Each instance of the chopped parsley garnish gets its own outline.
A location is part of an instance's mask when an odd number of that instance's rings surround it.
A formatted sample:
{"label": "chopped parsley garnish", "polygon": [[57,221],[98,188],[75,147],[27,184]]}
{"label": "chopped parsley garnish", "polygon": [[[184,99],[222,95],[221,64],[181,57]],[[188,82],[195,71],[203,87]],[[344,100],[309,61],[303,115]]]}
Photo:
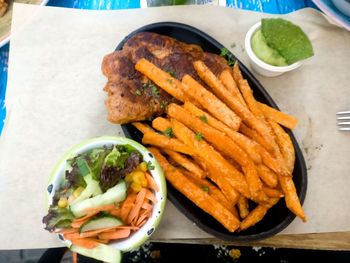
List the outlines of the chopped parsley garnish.
{"label": "chopped parsley garnish", "polygon": [[166,110],[168,106],[168,103],[163,101],[161,101],[160,107],[162,110]]}
{"label": "chopped parsley garnish", "polygon": [[231,67],[233,66],[235,61],[234,60],[231,55],[230,53],[229,55],[229,50],[227,48],[223,47],[224,48],[221,48],[220,52],[220,56],[224,57],[227,61],[228,65]]}
{"label": "chopped parsley garnish", "polygon": [[173,131],[171,127],[169,127],[164,131],[164,135],[168,137],[168,138],[172,138],[174,135]]}
{"label": "chopped parsley garnish", "polygon": [[198,132],[195,134],[195,138],[197,141],[201,141],[203,138],[203,137],[202,133]]}
{"label": "chopped parsley garnish", "polygon": [[208,123],[208,121],[207,116],[203,114],[204,115],[202,115],[199,117],[201,121],[205,122],[203,123]]}
{"label": "chopped parsley garnish", "polygon": [[148,161],[147,164],[147,169],[150,170],[154,170],[155,168],[155,166],[150,162],[152,161]]}
{"label": "chopped parsley garnish", "polygon": [[204,186],[203,189],[204,191],[208,193],[209,191],[209,187],[208,186]]}
{"label": "chopped parsley garnish", "polygon": [[141,96],[143,92],[139,89],[137,89],[135,93],[137,96]]}
{"label": "chopped parsley garnish", "polygon": [[155,97],[159,97],[159,92],[157,88],[153,82],[147,82],[149,83],[144,83],[142,87],[144,88],[142,89],[147,89],[147,88],[151,89],[152,93]]}
{"label": "chopped parsley garnish", "polygon": [[229,50],[227,48],[223,47],[224,48],[221,48],[220,52],[220,56],[224,57],[228,54]]}
{"label": "chopped parsley garnish", "polygon": [[170,70],[165,72],[169,73],[168,74],[175,78],[176,76],[174,71]]}
{"label": "chopped parsley garnish", "polygon": [[168,81],[171,85],[173,83],[173,79],[167,79],[167,83]]}

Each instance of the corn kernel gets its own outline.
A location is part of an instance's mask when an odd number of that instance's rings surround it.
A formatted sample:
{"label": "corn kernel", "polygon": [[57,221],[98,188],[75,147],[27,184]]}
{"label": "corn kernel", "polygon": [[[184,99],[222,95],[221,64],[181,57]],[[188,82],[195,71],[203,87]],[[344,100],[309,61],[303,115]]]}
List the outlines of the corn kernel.
{"label": "corn kernel", "polygon": [[141,171],[146,172],[147,170],[147,163],[145,162],[141,162],[143,163],[140,163],[139,167]]}
{"label": "corn kernel", "polygon": [[78,197],[82,192],[84,189],[83,187],[79,186],[78,188],[74,190],[73,195],[74,197]]}
{"label": "corn kernel", "polygon": [[144,176],[141,181],[141,186],[143,187],[147,187],[148,185],[148,184],[147,180]]}
{"label": "corn kernel", "polygon": [[125,177],[125,181],[129,183],[133,181],[133,173],[134,172],[130,173]]}
{"label": "corn kernel", "polygon": [[139,171],[135,171],[133,175],[133,181],[137,183],[141,184],[142,179],[145,177],[144,172]]}
{"label": "corn kernel", "polygon": [[61,197],[58,202],[58,207],[63,208],[67,207],[68,203],[68,202],[67,198],[63,197]]}
{"label": "corn kernel", "polygon": [[136,192],[139,192],[142,188],[143,187],[139,184],[134,182],[131,184],[131,188]]}

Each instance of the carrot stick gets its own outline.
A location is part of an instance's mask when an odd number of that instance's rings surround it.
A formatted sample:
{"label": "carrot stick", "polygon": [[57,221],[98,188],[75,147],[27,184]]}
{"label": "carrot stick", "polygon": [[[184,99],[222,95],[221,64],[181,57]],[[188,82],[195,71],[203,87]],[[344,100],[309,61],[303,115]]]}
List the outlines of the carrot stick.
{"label": "carrot stick", "polygon": [[112,210],[116,208],[116,205],[114,204],[110,204],[106,205],[103,205],[99,207],[89,208],[85,209],[86,212],[92,212],[90,213],[96,212],[107,211]]}
{"label": "carrot stick", "polygon": [[66,234],[77,233],[78,231],[78,229],[76,228],[69,228],[67,229],[63,229],[53,231],[56,233]]}
{"label": "carrot stick", "polygon": [[157,202],[157,199],[156,198],[152,192],[148,190],[146,190],[146,194],[145,198],[146,198],[152,202],[154,204],[158,203]]}
{"label": "carrot stick", "polygon": [[104,232],[98,235],[98,238],[101,239],[107,239],[111,240],[120,239],[124,238],[129,237],[131,232],[130,229],[119,229],[121,230],[116,230],[108,232]]}
{"label": "carrot stick", "polygon": [[188,198],[204,211],[208,213],[221,223],[223,226],[231,232],[234,232],[239,226],[239,220],[230,212],[222,205],[200,188],[195,185],[180,172],[176,168],[169,164],[167,160],[162,156],[158,150],[152,148],[150,150],[156,158],[162,167],[165,171],[165,175],[167,179],[174,187]]}
{"label": "carrot stick", "polygon": [[185,145],[180,141],[177,139],[173,138],[169,138],[164,135],[158,134],[154,132],[148,132],[146,133],[145,133],[143,138],[142,141],[143,144],[148,144],[156,146],[163,148],[166,148],[175,151],[191,155],[195,155],[194,154],[193,150],[189,147]]}
{"label": "carrot stick", "polygon": [[173,160],[178,164],[180,165],[199,178],[203,178],[202,179],[206,177],[206,175],[204,171],[192,161],[184,156],[176,152],[165,149],[164,148],[164,152]]}
{"label": "carrot stick", "polygon": [[210,166],[220,174],[227,179],[228,182],[238,191],[245,196],[249,198],[250,193],[244,176],[215,150],[207,143],[203,140],[199,141],[195,139],[195,134],[191,130],[181,123],[175,120],[176,119],[171,119],[171,121],[174,133],[178,138],[191,148],[195,150],[197,155],[199,156],[206,162],[207,166]]}
{"label": "carrot stick", "polygon": [[174,78],[169,74],[156,66],[154,64],[143,58],[136,63],[135,68],[138,71],[145,75],[150,79],[158,86],[177,99],[181,101],[185,101],[186,97],[186,96],[183,92],[183,88],[181,88],[182,85],[180,81],[175,78]]}
{"label": "carrot stick", "polygon": [[297,125],[298,121],[295,117],[292,116],[278,110],[267,105],[262,103],[258,103],[259,106],[263,113],[265,117],[274,121],[287,128],[292,129]]}
{"label": "carrot stick", "polygon": [[115,229],[115,227],[110,227],[106,228],[102,228],[94,230],[84,232],[80,233],[80,238],[95,237],[99,234],[103,232],[110,231]]}
{"label": "carrot stick", "polygon": [[155,182],[153,177],[147,172],[145,174],[148,184],[149,188],[156,192],[160,191],[159,190],[159,188],[156,182]]}
{"label": "carrot stick", "polygon": [[146,211],[146,210],[142,212],[137,220],[135,225],[137,226],[141,224],[144,220],[149,218],[151,214],[150,211]]}
{"label": "carrot stick", "polygon": [[144,134],[148,132],[154,132],[154,131],[150,126],[140,122],[133,122],[132,125],[137,129]]}
{"label": "carrot stick", "polygon": [[90,238],[79,238],[70,240],[72,243],[73,244],[82,247],[86,248],[91,249],[98,246],[100,244],[96,239]]}
{"label": "carrot stick", "polygon": [[70,240],[78,238],[82,238],[80,237],[80,233],[78,232],[73,233],[63,234],[64,238]]}
{"label": "carrot stick", "polygon": [[126,223],[129,224],[133,222],[137,219],[146,195],[146,189],[144,188],[142,188],[137,195],[135,202],[135,203],[128,216]]}
{"label": "carrot stick", "polygon": [[219,77],[222,83],[231,94],[240,101],[243,106],[247,107],[245,102],[243,98],[231,73],[229,69],[223,70]]}
{"label": "carrot stick", "polygon": [[73,263],[78,263],[78,256],[76,252],[73,252],[72,255],[73,259]]}
{"label": "carrot stick", "polygon": [[121,210],[119,207],[118,209],[110,210],[109,213],[110,214],[116,217],[121,218]]}
{"label": "carrot stick", "polygon": [[120,216],[123,222],[126,222],[128,217],[131,210],[134,205],[134,203],[136,199],[136,194],[133,192],[129,192],[126,199],[120,204],[121,210]]}
{"label": "carrot stick", "polygon": [[212,93],[206,89],[199,83],[191,77],[189,75],[185,75],[182,80],[183,86],[185,90],[186,94],[192,95],[195,102],[196,101],[205,109],[218,119],[234,130],[238,130],[239,126],[241,122],[240,118],[227,106],[219,99]]}

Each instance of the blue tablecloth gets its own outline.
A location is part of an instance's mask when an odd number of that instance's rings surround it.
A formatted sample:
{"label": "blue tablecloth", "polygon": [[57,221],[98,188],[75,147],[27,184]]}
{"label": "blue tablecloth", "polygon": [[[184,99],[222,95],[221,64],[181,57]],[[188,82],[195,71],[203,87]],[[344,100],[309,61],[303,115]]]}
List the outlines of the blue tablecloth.
{"label": "blue tablecloth", "polygon": [[[236,0],[227,0],[227,5],[228,7],[244,9],[276,14],[284,14],[306,7],[312,7],[316,8],[314,4],[309,0]],[[134,8],[140,8],[140,1],[134,0],[109,0],[105,1],[101,0],[52,0],[47,4],[50,6],[54,6],[72,8],[89,9],[108,10]],[[8,44],[0,48],[0,124],[0,134],[3,126],[3,120],[5,119],[6,113],[4,102],[7,80],[7,72],[9,49],[9,44]]]}

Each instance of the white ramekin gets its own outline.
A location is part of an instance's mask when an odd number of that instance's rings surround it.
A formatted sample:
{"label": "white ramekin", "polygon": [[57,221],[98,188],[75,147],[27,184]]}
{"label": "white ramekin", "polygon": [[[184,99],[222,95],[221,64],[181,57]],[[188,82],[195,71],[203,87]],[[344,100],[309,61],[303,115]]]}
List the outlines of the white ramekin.
{"label": "white ramekin", "polygon": [[268,77],[273,77],[278,76],[284,73],[295,69],[299,67],[302,63],[303,62],[297,62],[287,66],[273,66],[269,64],[266,63],[257,57],[252,49],[251,44],[251,39],[254,34],[261,26],[261,22],[258,22],[250,28],[246,35],[245,40],[245,48],[247,53],[250,60],[250,63],[253,69],[259,74]]}

